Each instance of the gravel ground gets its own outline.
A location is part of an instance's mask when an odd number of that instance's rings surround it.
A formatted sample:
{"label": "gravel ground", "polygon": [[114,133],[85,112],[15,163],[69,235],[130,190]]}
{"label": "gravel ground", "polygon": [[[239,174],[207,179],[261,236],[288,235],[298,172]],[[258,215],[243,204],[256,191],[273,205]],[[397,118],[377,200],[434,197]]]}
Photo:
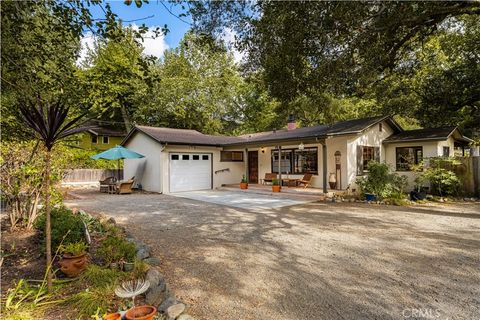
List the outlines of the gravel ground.
{"label": "gravel ground", "polygon": [[312,203],[261,211],[235,208],[193,200],[155,194],[107,195],[82,191],[84,199],[67,201],[71,206],[109,215],[125,226],[138,238],[153,247],[155,255],[162,259],[161,267],[177,296],[191,306],[190,313],[198,319],[271,319],[279,320],[312,319],[480,319],[480,203],[469,203],[453,205],[417,206],[413,208],[344,203]]}

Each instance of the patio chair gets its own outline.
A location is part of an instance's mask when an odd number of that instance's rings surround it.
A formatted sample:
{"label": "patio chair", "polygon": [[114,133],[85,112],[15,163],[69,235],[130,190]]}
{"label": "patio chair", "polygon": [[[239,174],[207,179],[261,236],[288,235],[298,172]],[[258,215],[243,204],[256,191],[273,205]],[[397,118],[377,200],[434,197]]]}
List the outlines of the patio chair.
{"label": "patio chair", "polygon": [[110,186],[115,184],[117,179],[115,177],[111,176],[112,177],[107,177],[106,179],[102,180],[99,181],[100,187],[100,192],[109,192],[110,188]]}
{"label": "patio chair", "polygon": [[272,183],[274,179],[277,179],[278,177],[278,175],[274,173],[265,173],[265,176],[263,180],[262,178],[262,184],[264,184],[264,185],[268,182]]}
{"label": "patio chair", "polygon": [[116,193],[119,194],[131,194],[132,192],[132,187],[134,183],[134,179],[129,179],[131,180],[119,182],[116,187]]}
{"label": "patio chair", "polygon": [[306,188],[309,186],[310,186],[313,175],[314,174],[305,174],[302,179],[298,179],[297,181],[297,185],[299,185],[303,184],[305,189]]}

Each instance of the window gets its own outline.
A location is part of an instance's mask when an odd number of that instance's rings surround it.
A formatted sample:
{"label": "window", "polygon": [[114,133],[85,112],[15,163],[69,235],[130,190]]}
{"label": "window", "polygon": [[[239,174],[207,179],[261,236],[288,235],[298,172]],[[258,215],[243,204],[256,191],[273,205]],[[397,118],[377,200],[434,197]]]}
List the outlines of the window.
{"label": "window", "polygon": [[368,163],[373,160],[380,162],[380,148],[378,147],[368,146],[364,146],[358,145],[357,148],[357,175],[363,175],[366,170],[367,172],[368,168]]}
{"label": "window", "polygon": [[282,173],[293,174],[303,174],[307,173],[318,174],[318,150],[315,146],[311,148],[304,148],[303,150],[297,149],[286,149],[281,151],[281,156],[279,161],[278,150],[272,150],[272,173],[278,173],[278,166],[280,160],[281,171]]}
{"label": "window", "polygon": [[175,154],[173,155],[171,155],[171,160],[179,160],[179,155]]}
{"label": "window", "polygon": [[91,138],[92,145],[93,144],[97,144],[98,138],[96,135],[92,135]]}
{"label": "window", "polygon": [[108,144],[109,142],[109,136],[103,136],[103,144]]}
{"label": "window", "polygon": [[450,155],[450,147],[448,146],[444,146],[443,149],[443,157],[449,157]]}
{"label": "window", "polygon": [[209,156],[207,155],[202,155],[202,160],[209,160]]}
{"label": "window", "polygon": [[397,147],[396,150],[396,171],[411,171],[411,166],[419,164],[423,158],[423,147]]}
{"label": "window", "polygon": [[363,145],[362,154],[362,165],[363,171],[367,171],[368,169],[368,163],[373,160],[375,160],[375,152],[374,147],[364,146]]}
{"label": "window", "polygon": [[243,162],[243,151],[221,151],[221,162]]}
{"label": "window", "polygon": [[182,154],[182,160],[189,160],[190,156],[189,158],[189,155],[184,154],[183,156]]}
{"label": "window", "polygon": [[192,158],[192,160],[199,160],[200,158],[200,156],[198,155],[193,155]]}

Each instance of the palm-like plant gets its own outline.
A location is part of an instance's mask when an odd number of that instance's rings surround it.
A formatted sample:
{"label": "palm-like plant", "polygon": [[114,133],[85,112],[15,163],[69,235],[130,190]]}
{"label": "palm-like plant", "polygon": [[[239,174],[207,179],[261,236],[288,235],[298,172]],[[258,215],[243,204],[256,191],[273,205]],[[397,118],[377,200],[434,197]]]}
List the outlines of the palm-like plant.
{"label": "palm-like plant", "polygon": [[46,236],[47,283],[48,291],[51,292],[53,275],[51,269],[52,260],[51,237],[51,222],[50,215],[51,211],[50,198],[51,151],[56,142],[66,137],[85,130],[87,128],[79,126],[79,122],[84,117],[84,113],[69,120],[68,118],[70,108],[62,103],[61,101],[51,104],[46,103],[39,99],[36,103],[25,102],[19,106],[21,117],[24,121],[33,131],[37,138],[41,140],[46,148],[45,159],[44,188],[44,201],[46,220],[45,232]]}

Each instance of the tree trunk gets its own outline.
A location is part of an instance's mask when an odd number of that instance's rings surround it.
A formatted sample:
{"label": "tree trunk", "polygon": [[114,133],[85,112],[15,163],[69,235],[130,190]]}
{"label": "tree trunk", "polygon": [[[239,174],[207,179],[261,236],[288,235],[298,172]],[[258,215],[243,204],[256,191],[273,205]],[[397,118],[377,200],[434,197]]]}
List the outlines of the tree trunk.
{"label": "tree trunk", "polygon": [[51,236],[51,216],[50,193],[50,181],[51,159],[51,150],[47,150],[45,158],[45,172],[44,191],[45,209],[46,223],[45,227],[46,241],[46,260],[47,284],[48,292],[51,293],[52,291],[52,283],[53,277],[52,270],[52,259]]}
{"label": "tree trunk", "polygon": [[121,111],[121,113],[124,123],[125,127],[128,133],[131,129],[132,128],[130,118],[126,109],[126,107],[122,101],[122,106],[120,107]]}

